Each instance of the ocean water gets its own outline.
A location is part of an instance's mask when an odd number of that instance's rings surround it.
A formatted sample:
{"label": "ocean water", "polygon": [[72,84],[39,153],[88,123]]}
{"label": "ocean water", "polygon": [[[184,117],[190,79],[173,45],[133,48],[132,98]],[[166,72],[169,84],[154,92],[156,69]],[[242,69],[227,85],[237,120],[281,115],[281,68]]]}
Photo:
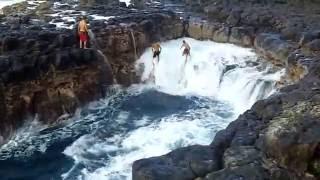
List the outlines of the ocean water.
{"label": "ocean water", "polygon": [[215,43],[210,41],[199,41],[188,38],[184,38],[191,46],[191,57],[186,64],[180,48],[182,39],[174,40],[162,43],[162,51],[159,62],[153,59],[151,50],[147,49],[143,55],[136,61],[136,70],[141,73],[141,83],[125,88],[116,85],[108,90],[108,97],[92,103],[77,112],[76,116],[62,124],[52,127],[41,124],[35,120],[31,121],[18,131],[15,137],[0,149],[0,180],[7,180],[108,180],[131,180],[131,164],[138,159],[162,155],[178,148],[196,144],[208,145],[218,131],[224,128],[240,114],[252,106],[257,100],[265,98],[275,92],[275,82],[280,78],[282,71],[273,69],[259,59],[251,49],[243,48],[228,44]]}

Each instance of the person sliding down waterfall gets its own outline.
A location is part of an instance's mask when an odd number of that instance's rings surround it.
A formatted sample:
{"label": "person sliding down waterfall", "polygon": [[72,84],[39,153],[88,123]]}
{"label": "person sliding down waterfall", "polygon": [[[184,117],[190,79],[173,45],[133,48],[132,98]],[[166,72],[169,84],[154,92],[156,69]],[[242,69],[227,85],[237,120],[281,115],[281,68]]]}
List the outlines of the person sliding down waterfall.
{"label": "person sliding down waterfall", "polygon": [[190,50],[191,48],[189,44],[184,40],[183,41],[182,45],[180,49],[184,48],[183,53],[182,51],[182,56],[185,56],[185,61],[182,69],[181,70],[181,77],[179,81],[179,83],[181,82],[184,77],[184,70],[188,60],[188,55],[190,58]]}
{"label": "person sliding down waterfall", "polygon": [[182,55],[183,56],[185,56],[186,57],[184,65],[185,66],[187,62],[188,58],[188,55],[190,58],[190,49],[191,49],[189,44],[184,40],[183,39],[183,43],[180,49],[184,48]]}
{"label": "person sliding down waterfall", "polygon": [[152,73],[150,75],[151,77],[149,78],[153,80],[154,78],[154,73],[156,64],[159,63],[160,59],[160,54],[162,49],[160,45],[160,43],[153,43],[151,49],[152,47],[153,57],[153,66]]}
{"label": "person sliding down waterfall", "polygon": [[[161,47],[159,43],[156,43],[152,45],[153,59],[155,60],[156,57],[157,59],[157,63],[159,63],[161,50]],[[155,65],[155,61],[153,61],[153,65]]]}
{"label": "person sliding down waterfall", "polygon": [[88,27],[85,17],[81,17],[78,25],[78,32],[80,39],[80,48],[82,48],[87,49],[88,33]]}

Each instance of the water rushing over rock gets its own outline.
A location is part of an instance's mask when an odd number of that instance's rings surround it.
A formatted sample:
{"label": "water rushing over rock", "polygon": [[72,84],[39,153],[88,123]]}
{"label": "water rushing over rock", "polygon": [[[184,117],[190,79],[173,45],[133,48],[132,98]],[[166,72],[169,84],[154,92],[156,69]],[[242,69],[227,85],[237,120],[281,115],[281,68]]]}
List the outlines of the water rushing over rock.
{"label": "water rushing over rock", "polygon": [[144,72],[142,75],[142,81],[148,81],[150,74],[154,74],[155,78],[155,84],[163,91],[171,94],[180,95],[192,95],[212,97],[221,100],[229,102],[233,105],[238,112],[242,112],[250,107],[258,100],[266,97],[274,92],[275,81],[285,72],[272,68],[265,60],[261,59],[249,48],[242,48],[229,44],[216,43],[211,41],[199,41],[189,38],[184,38],[187,42],[191,44],[191,57],[184,67],[185,57],[182,56],[182,52],[180,48],[183,39],[169,41],[163,44],[163,50],[160,56],[160,61],[156,62],[156,66],[153,73],[153,61],[150,48],[147,50],[138,61],[136,65],[138,69],[144,66]]}
{"label": "water rushing over rock", "polygon": [[[269,96],[274,90],[274,82],[279,79],[280,71],[271,69],[261,61],[257,57],[251,50],[228,44],[220,44],[208,41],[198,41],[191,39],[185,39],[192,45],[191,60],[184,69],[180,69],[184,59],[181,55],[180,48],[181,39],[166,42],[162,44],[163,50],[155,71],[155,84],[151,83],[133,85],[127,88],[115,87],[110,90],[106,98],[96,102],[83,109],[70,121],[57,126],[48,128],[33,124],[29,130],[27,126],[23,129],[7,144],[0,149],[0,176],[7,178],[19,178],[30,179],[51,177],[49,178],[70,180],[79,179],[93,180],[104,179],[131,179],[131,169],[134,161],[143,158],[162,155],[178,148],[197,144],[208,145],[217,132],[225,127],[256,100]],[[144,64],[142,80],[149,76],[152,66],[152,56],[149,48],[137,62],[137,68]],[[14,174],[8,173],[8,169],[14,172],[20,172]],[[242,85],[236,84],[240,82],[246,82]],[[184,80],[179,84],[179,78]]]}
{"label": "water rushing over rock", "polygon": [[[145,157],[133,164],[133,180],[158,179],[195,179],[199,180],[220,179],[319,179],[320,144],[319,52],[319,25],[318,20],[319,4],[313,0],[304,1],[290,0],[274,1],[248,0],[208,1],[174,0],[183,4],[178,5],[170,1],[136,0],[128,7],[123,3],[111,0],[81,0],[80,7],[77,0],[53,0],[47,1],[34,0],[23,2],[11,7],[4,8],[1,16],[0,97],[1,132],[0,142],[11,137],[22,124],[25,116],[37,114],[40,122],[51,123],[51,126],[28,122],[1,150],[0,177],[4,179],[130,179],[130,171],[133,161]],[[133,64],[137,58],[151,43],[179,38],[183,36],[189,36],[197,39],[236,44],[253,48],[275,66],[286,68],[286,74],[278,84],[283,85],[294,84],[281,89],[280,93],[258,102],[234,121],[236,117],[259,99],[263,99],[274,91],[274,81],[280,72],[259,60],[252,52],[234,46],[209,43],[198,48],[195,41],[188,39],[192,44],[192,58],[183,69],[183,60],[176,44],[171,42],[162,44],[167,48],[155,70],[155,84],[140,84],[126,88],[104,88],[112,82],[112,72],[119,84],[131,85],[138,82]],[[96,36],[92,44],[102,51],[77,49],[77,35],[72,31],[79,15],[87,15],[92,29]],[[147,83],[151,67],[151,55],[149,49],[138,62],[139,71]],[[63,114],[72,114],[76,108],[100,97],[108,90],[106,98],[85,107],[68,122]],[[191,14],[191,18],[185,18],[190,14],[186,9],[194,10],[201,13]],[[107,56],[112,66],[104,62]],[[172,150],[169,154],[158,157],[147,157],[162,155]],[[214,141],[208,145],[214,135]]]}

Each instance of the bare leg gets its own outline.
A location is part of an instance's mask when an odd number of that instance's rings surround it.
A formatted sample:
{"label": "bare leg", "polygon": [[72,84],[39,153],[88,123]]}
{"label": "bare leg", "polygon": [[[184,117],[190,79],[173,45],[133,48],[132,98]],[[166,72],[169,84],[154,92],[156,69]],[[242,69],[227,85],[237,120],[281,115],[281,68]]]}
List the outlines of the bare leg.
{"label": "bare leg", "polygon": [[[180,84],[182,81],[184,77],[185,66],[186,64],[186,58],[185,61],[180,71],[181,71],[180,74],[181,72],[180,78],[178,82]],[[183,56],[185,56],[184,53]]]}
{"label": "bare leg", "polygon": [[87,41],[84,41],[84,49],[87,49]]}
{"label": "bare leg", "polygon": [[153,78],[154,80],[155,66],[155,59],[153,59],[153,63],[152,61],[153,65],[152,70],[149,76],[149,80],[154,81]]}
{"label": "bare leg", "polygon": [[188,58],[188,55],[186,55],[184,66],[186,66]]}
{"label": "bare leg", "polygon": [[155,59],[153,59],[152,62],[153,65],[152,70],[150,75],[153,74],[154,74],[155,66]]}
{"label": "bare leg", "polygon": [[[186,64],[188,60],[190,60],[191,56],[189,52],[187,55],[186,53],[186,62],[185,62]],[[190,59],[188,59],[188,58],[189,58]]]}
{"label": "bare leg", "polygon": [[82,48],[82,41],[80,39],[80,48]]}

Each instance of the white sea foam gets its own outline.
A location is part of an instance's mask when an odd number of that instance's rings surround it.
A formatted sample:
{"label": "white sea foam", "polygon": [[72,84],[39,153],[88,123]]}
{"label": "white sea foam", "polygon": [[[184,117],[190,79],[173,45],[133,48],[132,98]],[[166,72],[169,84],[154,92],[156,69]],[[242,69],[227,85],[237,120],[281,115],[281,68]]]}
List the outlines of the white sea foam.
{"label": "white sea foam", "polygon": [[120,0],[120,2],[125,2],[128,7],[131,3],[131,0]]}
{"label": "white sea foam", "polygon": [[[33,152],[38,151],[45,153],[48,147],[54,142],[58,143],[68,138],[80,137],[64,150],[64,154],[74,159],[74,166],[60,176],[65,180],[108,180],[131,179],[131,167],[133,162],[138,159],[161,155],[177,148],[195,144],[209,144],[217,131],[224,128],[241,113],[252,105],[257,100],[266,97],[275,91],[274,82],[279,79],[281,71],[272,71],[267,67],[259,65],[248,65],[258,63],[258,58],[251,50],[228,44],[222,44],[206,41],[202,42],[187,38],[187,42],[191,45],[191,61],[182,69],[184,61],[180,47],[182,39],[162,43],[163,50],[161,54],[160,61],[155,70],[155,83],[133,85],[126,89],[114,87],[107,98],[93,103],[84,112],[78,114],[64,126],[49,130],[37,123],[30,124],[21,129],[11,141],[0,149],[1,158],[32,156]],[[130,101],[137,96],[143,96],[149,91],[160,91],[174,96],[180,96],[195,104],[194,107],[178,112],[173,112],[158,116],[143,114],[145,111],[139,107],[134,107],[126,109],[122,107],[122,102]],[[137,62],[137,69],[143,66],[142,80],[148,79],[152,70],[152,55],[149,48]],[[138,108],[138,113],[134,114],[134,108]],[[156,98],[151,101],[162,101]],[[271,85],[267,87],[269,80]]]}
{"label": "white sea foam", "polygon": [[[71,146],[66,149],[65,154],[74,158],[77,163],[88,164],[94,163],[95,160],[84,158],[90,152],[94,152],[96,156],[100,153],[103,154],[108,154],[117,153],[113,156],[109,156],[109,160],[104,166],[93,171],[89,171],[88,169],[84,169],[78,178],[88,180],[113,179],[130,179],[131,173],[131,167],[133,162],[138,159],[154,156],[162,155],[174,149],[194,144],[207,144],[211,141],[215,131],[211,131],[213,126],[217,130],[221,129],[227,125],[231,119],[223,119],[215,115],[215,109],[220,107],[216,104],[215,106],[211,105],[212,109],[191,110],[182,115],[175,114],[162,118],[160,122],[153,123],[147,126],[141,127],[127,134],[118,134],[110,138],[98,141],[93,135],[88,137],[87,135],[79,139]],[[219,108],[226,108],[223,105]],[[142,122],[143,124],[145,120],[143,117]]]}
{"label": "white sea foam", "polygon": [[[257,101],[258,96],[253,96],[252,91],[256,90],[260,90],[258,87],[254,88],[261,79],[262,83],[266,80],[277,81],[281,75],[282,71],[268,75],[269,67],[260,71],[255,67],[249,67],[245,64],[249,61],[256,62],[258,58],[252,50],[247,48],[243,48],[230,44],[217,43],[210,41],[199,41],[189,38],[184,39],[191,45],[191,58],[184,67],[185,58],[182,56],[182,52],[179,48],[183,39],[169,41],[162,44],[162,52],[160,56],[160,62],[156,64],[154,73],[155,77],[155,83],[163,91],[172,94],[182,95],[189,94],[212,97],[229,102],[234,105],[236,111],[240,113],[249,108]],[[149,79],[152,72],[153,64],[152,53],[149,48],[137,62],[137,68],[141,67],[142,63],[145,68],[142,77],[142,81]],[[224,73],[225,69],[234,65],[239,67]]]}
{"label": "white sea foam", "polygon": [[114,16],[107,16],[93,15],[89,15],[95,20],[106,20],[106,21],[110,19],[116,17]]}
{"label": "white sea foam", "polygon": [[[187,38],[187,42],[192,46],[191,55],[191,59],[183,70],[184,59],[179,49],[182,39],[170,41],[162,44],[162,51],[160,59],[160,63],[156,65],[155,74],[155,84],[151,83],[144,85],[133,86],[127,90],[134,94],[138,94],[143,93],[147,89],[154,88],[169,94],[185,96],[195,96],[207,99],[206,103],[206,108],[188,110],[182,114],[176,113],[161,118],[160,121],[150,121],[150,117],[144,116],[141,121],[142,126],[128,133],[123,133],[117,134],[110,138],[102,139],[95,138],[94,134],[84,136],[66,149],[65,154],[75,159],[77,163],[92,164],[94,160],[87,158],[88,152],[94,152],[98,154],[108,154],[108,160],[104,161],[105,165],[96,169],[84,168],[77,176],[78,179],[85,180],[106,180],[131,179],[131,167],[133,162],[138,159],[161,155],[165,154],[174,149],[194,144],[209,144],[217,131],[225,127],[240,113],[249,108],[253,103],[259,99],[264,98],[274,91],[273,83],[280,78],[280,72],[270,73],[268,67],[250,66],[247,65],[248,61],[252,62],[256,62],[258,58],[251,49],[242,48],[228,44],[222,44],[206,41],[202,42]],[[149,48],[137,62],[137,69],[142,68],[141,63],[145,67],[142,76],[142,81],[147,80],[150,76],[152,69],[152,56],[151,51]],[[129,119],[127,112],[122,112],[115,121],[122,122]],[[234,112],[231,116],[223,117],[219,116],[217,110],[226,113]],[[218,99],[231,105],[215,103],[214,99]],[[266,81],[271,81],[271,87],[268,89],[265,88]],[[228,71],[226,71],[227,66],[236,65]],[[69,172],[62,177],[68,177]],[[148,122],[153,122],[147,126]]]}
{"label": "white sea foam", "polygon": [[[0,160],[5,159],[11,156],[17,157],[22,156],[27,156],[32,153],[32,149],[30,152],[30,148],[34,148],[30,146],[26,148],[22,148],[18,147],[20,146],[26,142],[31,140],[30,137],[33,137],[37,135],[39,131],[48,127],[42,124],[36,118],[33,120],[28,120],[26,124],[21,128],[17,130],[16,135],[12,137],[10,141],[2,146],[0,150],[1,153]],[[10,150],[15,149],[15,150],[14,154],[5,153],[8,148]],[[39,151],[42,151],[46,149],[46,146],[39,146]]]}

